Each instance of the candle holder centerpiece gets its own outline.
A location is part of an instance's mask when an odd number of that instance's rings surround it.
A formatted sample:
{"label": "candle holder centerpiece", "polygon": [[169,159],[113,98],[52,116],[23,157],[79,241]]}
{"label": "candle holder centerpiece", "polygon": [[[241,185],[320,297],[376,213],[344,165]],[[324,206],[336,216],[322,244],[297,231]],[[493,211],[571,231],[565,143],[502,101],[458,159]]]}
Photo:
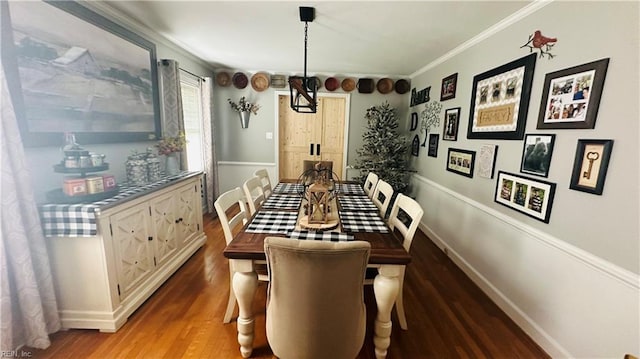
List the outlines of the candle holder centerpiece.
{"label": "candle holder centerpiece", "polygon": [[339,222],[337,216],[332,209],[332,202],[336,195],[336,188],[333,172],[329,169],[322,167],[320,161],[311,169],[304,171],[299,180],[303,186],[304,190],[303,195],[306,202],[304,206],[304,215],[300,221],[300,226],[304,228],[316,230],[328,230],[336,228]]}

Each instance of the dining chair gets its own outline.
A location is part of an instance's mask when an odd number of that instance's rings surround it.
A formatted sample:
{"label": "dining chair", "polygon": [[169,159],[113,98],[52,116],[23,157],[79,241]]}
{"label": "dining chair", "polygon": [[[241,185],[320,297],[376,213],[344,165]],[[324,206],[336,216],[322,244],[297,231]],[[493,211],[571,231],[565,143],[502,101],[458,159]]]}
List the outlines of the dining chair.
{"label": "dining chair", "polygon": [[[402,236],[402,243],[405,250],[410,253],[411,244],[418,226],[424,213],[419,203],[413,199],[399,192],[396,198],[388,220],[388,224],[391,231],[398,231]],[[402,266],[399,277],[399,290],[394,304],[400,327],[404,330],[408,329],[403,303],[403,288],[406,266]],[[364,285],[373,285],[374,278],[366,278]],[[378,266],[371,265],[367,268],[377,268]]]}
{"label": "dining chair", "polygon": [[272,184],[270,180],[269,175],[266,169],[260,169],[255,171],[254,175],[260,178],[262,186],[265,199],[269,197],[271,194],[273,189]]}
{"label": "dining chair", "polygon": [[[247,223],[250,217],[247,207],[245,193],[238,187],[237,187],[220,195],[213,204],[218,215],[223,231],[227,246],[232,241],[234,230],[238,226],[242,226]],[[229,296],[225,314],[223,319],[223,323],[229,323],[236,306],[236,299],[232,284],[233,280],[233,272],[231,266],[229,266],[230,279],[229,286]],[[262,281],[268,281],[266,274],[258,275],[258,279]]]}
{"label": "dining chair", "polygon": [[376,186],[379,179],[378,175],[373,172],[369,172],[369,173],[366,178],[365,181],[363,188],[365,192],[369,198],[372,198],[372,196]]}
{"label": "dining chair", "polygon": [[282,359],[323,359],[327,358],[340,359],[352,359],[357,356],[364,342],[366,323],[366,310],[364,301],[363,282],[370,251],[370,244],[364,241],[332,242],[293,239],[278,237],[266,237],[264,243],[270,281],[267,294],[266,325],[267,340],[275,356]]}
{"label": "dining chair", "polygon": [[392,186],[387,182],[381,179],[377,183],[375,189],[371,198],[373,203],[378,207],[380,215],[385,220],[388,208],[394,193]]}
{"label": "dining chair", "polygon": [[243,188],[246,198],[248,204],[250,216],[256,213],[256,212],[261,206],[265,199],[265,196],[260,178],[256,176],[244,181]]}

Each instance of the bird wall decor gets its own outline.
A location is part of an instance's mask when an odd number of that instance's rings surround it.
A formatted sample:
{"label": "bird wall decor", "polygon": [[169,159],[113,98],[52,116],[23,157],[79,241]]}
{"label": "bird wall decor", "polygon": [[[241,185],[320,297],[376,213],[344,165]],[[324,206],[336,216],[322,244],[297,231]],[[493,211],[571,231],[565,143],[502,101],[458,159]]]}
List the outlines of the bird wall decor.
{"label": "bird wall decor", "polygon": [[553,58],[555,56],[550,51],[557,42],[557,38],[553,38],[547,37],[542,34],[540,30],[535,30],[534,34],[530,35],[527,42],[519,48],[529,47],[531,53],[535,49],[539,51],[539,57],[541,58],[547,55],[549,59]]}

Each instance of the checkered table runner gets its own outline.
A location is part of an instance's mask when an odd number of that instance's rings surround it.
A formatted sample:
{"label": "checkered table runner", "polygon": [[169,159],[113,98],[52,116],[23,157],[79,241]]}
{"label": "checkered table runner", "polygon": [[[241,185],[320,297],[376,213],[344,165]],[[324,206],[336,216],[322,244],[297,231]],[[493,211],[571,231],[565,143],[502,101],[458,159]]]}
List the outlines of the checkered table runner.
{"label": "checkered table runner", "polygon": [[260,210],[256,215],[248,226],[245,232],[258,233],[286,233],[294,230],[297,220],[298,212],[272,211],[268,211]]}
{"label": "checkered table runner", "polygon": [[338,189],[340,194],[353,195],[366,195],[366,194],[363,189],[359,184],[352,184],[354,183],[346,184],[343,183],[338,185]]}
{"label": "checkered table runner", "polygon": [[286,235],[290,238],[302,240],[315,240],[336,242],[349,241],[354,241],[354,236],[350,234],[345,233],[333,232],[322,232],[302,230],[300,231],[292,231]]}
{"label": "checkered table runner", "polygon": [[339,214],[341,223],[344,231],[349,233],[358,232],[371,232],[388,233],[389,229],[380,217],[377,212],[360,212],[340,211]]}
{"label": "checkered table runner", "polygon": [[370,198],[366,196],[343,196],[337,197],[342,211],[378,211],[378,209],[375,205]]}
{"label": "checkered table runner", "polygon": [[278,183],[274,189],[273,190],[274,193],[287,194],[299,194],[303,193],[304,189],[302,184],[290,183]]}
{"label": "checkered table runner", "polygon": [[299,209],[302,199],[300,195],[280,194],[274,193],[263,203],[262,208],[265,209],[272,209],[295,210]]}

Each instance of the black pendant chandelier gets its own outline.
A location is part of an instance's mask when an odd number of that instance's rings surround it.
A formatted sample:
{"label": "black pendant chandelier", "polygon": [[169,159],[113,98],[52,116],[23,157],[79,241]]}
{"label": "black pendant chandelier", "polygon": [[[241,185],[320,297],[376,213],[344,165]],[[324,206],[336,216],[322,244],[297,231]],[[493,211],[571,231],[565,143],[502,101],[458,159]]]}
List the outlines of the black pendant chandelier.
{"label": "black pendant chandelier", "polygon": [[300,113],[316,113],[317,107],[317,96],[318,84],[315,78],[307,76],[307,42],[308,38],[307,34],[308,26],[308,22],[313,22],[315,15],[315,9],[312,7],[299,7],[300,17],[300,21],[305,22],[304,39],[304,73],[303,77],[297,76],[290,76],[288,81],[290,86],[291,101],[290,105],[293,110]]}

